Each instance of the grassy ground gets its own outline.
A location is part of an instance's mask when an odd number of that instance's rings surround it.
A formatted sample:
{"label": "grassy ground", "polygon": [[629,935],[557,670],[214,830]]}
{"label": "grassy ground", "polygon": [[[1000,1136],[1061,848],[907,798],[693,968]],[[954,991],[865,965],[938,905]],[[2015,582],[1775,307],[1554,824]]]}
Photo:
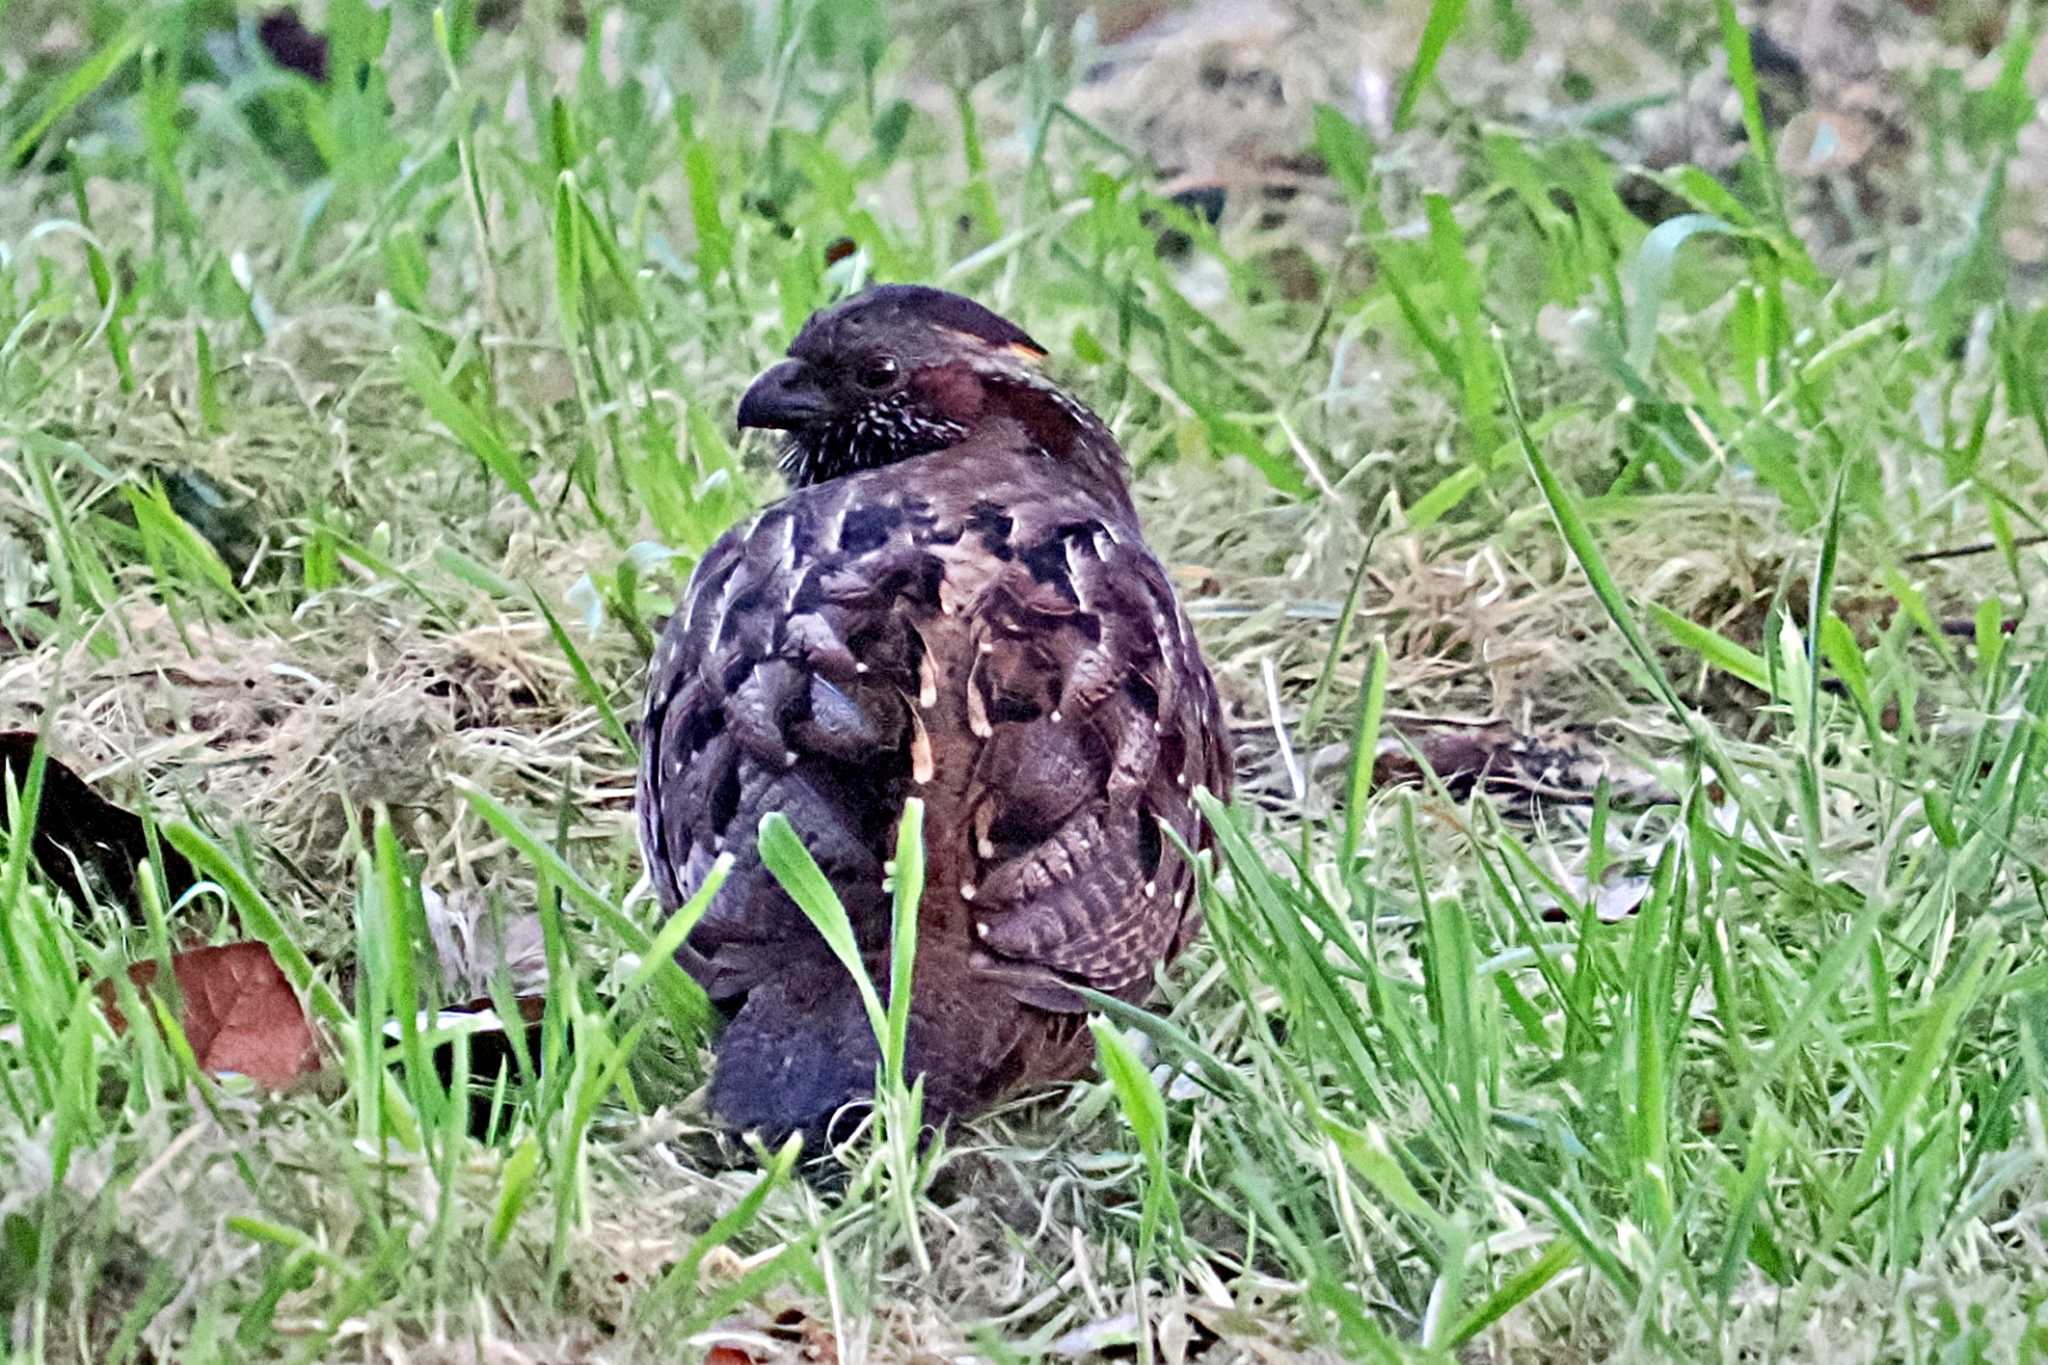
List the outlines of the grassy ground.
{"label": "grassy ground", "polygon": [[[11,837],[0,892],[0,1314],[20,1360],[635,1361],[713,1359],[2033,1359],[2048,1351],[2048,940],[2041,921],[2048,674],[2040,664],[2048,332],[2026,215],[2032,37],[2015,19],[1975,64],[1933,20],[1894,71],[1911,145],[1829,176],[1786,177],[1753,155],[1661,172],[1655,228],[1622,200],[1630,100],[1731,70],[1721,123],[1765,130],[1749,40],[1708,7],[1480,5],[1444,47],[1460,5],[1296,9],[1309,36],[1145,69],[1138,115],[1106,93],[1071,12],[846,4],[530,5],[514,24],[480,28],[473,6],[328,0],[324,82],[264,60],[255,13],[216,3],[0,0],[0,315],[0,726],[47,727],[54,750],[107,791],[150,805],[213,885],[144,917],[61,904]],[[1118,1019],[1133,1066],[956,1131],[925,1165],[862,1147],[837,1195],[727,1149],[701,1123],[695,1005],[656,951],[629,825],[632,728],[649,630],[710,538],[775,487],[764,451],[732,441],[732,404],[810,308],[864,277],[933,280],[977,294],[1046,341],[1133,453],[1154,542],[1177,568],[1239,725],[1244,791],[1220,831],[1207,940],[1170,976],[1161,1017]],[[264,937],[308,991],[337,1059],[320,1084],[282,1097],[196,1073],[149,1030],[114,1037],[82,985],[184,938]],[[484,986],[435,979],[434,921],[525,925],[521,979],[547,978],[540,1075],[516,1074],[481,1139],[414,1035],[388,1044],[384,1024]],[[1493,718],[1609,756],[1608,782],[1554,772],[1552,800],[1373,782],[1374,755],[1437,722]],[[1239,192],[1214,232],[1153,192],[1205,131],[1241,171],[1240,133],[1288,144],[1288,192]]]}

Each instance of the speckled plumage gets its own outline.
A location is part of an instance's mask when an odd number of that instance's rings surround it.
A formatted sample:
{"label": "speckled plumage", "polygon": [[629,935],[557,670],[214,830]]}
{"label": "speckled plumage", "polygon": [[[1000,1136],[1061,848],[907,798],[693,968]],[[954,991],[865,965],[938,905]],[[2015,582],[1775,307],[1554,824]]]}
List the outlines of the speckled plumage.
{"label": "speckled plumage", "polygon": [[[1194,848],[1205,839],[1190,798],[1196,786],[1227,794],[1232,768],[1215,690],[1162,567],[1143,542],[1115,441],[1096,417],[1037,371],[1038,347],[1011,324],[957,296],[896,286],[822,312],[742,404],[743,421],[790,427],[792,492],[710,549],[661,640],[650,681],[638,802],[642,846],[662,905],[680,906],[723,851],[736,863],[680,958],[732,1019],[718,1046],[710,1107],[730,1126],[823,1138],[834,1111],[869,1094],[877,1052],[850,978],[762,865],[754,841],[763,815],[784,811],[844,901],[873,977],[886,982],[889,912],[883,872],[904,798],[924,799],[927,873],[911,1019],[909,1066],[924,1074],[928,1119],[973,1113],[1017,1085],[1078,1074],[1093,1053],[1076,984],[1138,1002],[1199,924],[1192,872],[1163,829]],[[886,393],[862,388],[890,368],[896,372]]]}

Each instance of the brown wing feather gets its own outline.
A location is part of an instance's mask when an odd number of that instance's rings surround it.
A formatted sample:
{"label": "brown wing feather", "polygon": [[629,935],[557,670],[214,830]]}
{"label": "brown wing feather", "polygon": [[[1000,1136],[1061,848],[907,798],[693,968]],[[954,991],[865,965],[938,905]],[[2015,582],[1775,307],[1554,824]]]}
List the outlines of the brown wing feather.
{"label": "brown wing feather", "polygon": [[[1163,830],[1198,848],[1202,834],[1190,797],[1198,784],[1228,794],[1229,769],[1212,737],[1222,730],[1215,694],[1163,571],[1126,519],[1112,514],[1100,520],[1064,520],[1038,546],[1024,545],[973,618],[984,666],[969,681],[992,720],[967,798],[976,832],[975,908],[979,943],[1004,966],[1043,969],[1023,990],[1030,1002],[1049,1009],[1079,1008],[1069,982],[1133,999],[1147,993],[1154,969],[1183,946],[1196,921],[1191,872]],[[1018,605],[1050,588],[1066,609],[1034,613]]]}
{"label": "brown wing feather", "polygon": [[[899,678],[915,665],[915,636],[897,616],[916,601],[901,546],[849,551],[815,547],[820,531],[836,531],[846,499],[800,494],[723,537],[703,560],[657,653],[645,722],[639,798],[642,837],[658,899],[671,909],[694,893],[720,852],[734,856],[733,870],[691,937],[684,963],[719,1000],[741,996],[786,960],[790,945],[813,943],[816,934],[759,860],[756,838],[761,818],[773,811],[786,814],[836,888],[864,945],[879,945],[887,929],[882,903],[883,861],[907,777],[908,723]],[[856,646],[874,663],[856,661]]]}

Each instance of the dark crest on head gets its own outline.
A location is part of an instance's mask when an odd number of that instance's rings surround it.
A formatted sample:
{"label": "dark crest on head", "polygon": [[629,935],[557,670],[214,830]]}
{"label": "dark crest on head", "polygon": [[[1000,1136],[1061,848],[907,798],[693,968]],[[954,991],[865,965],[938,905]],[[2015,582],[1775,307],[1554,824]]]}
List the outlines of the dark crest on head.
{"label": "dark crest on head", "polygon": [[967,297],[925,285],[881,284],[812,315],[790,347],[790,354],[801,357],[812,351],[836,351],[865,333],[920,324],[931,329],[972,338],[990,349],[1022,347],[1043,357],[1046,350],[1014,323]]}
{"label": "dark crest on head", "polygon": [[962,440],[986,402],[986,386],[1006,379],[1050,386],[1036,371],[1046,352],[1020,327],[970,299],[925,285],[881,285],[812,315],[791,345],[788,358],[762,374],[741,401],[739,424],[788,432],[782,467],[794,484],[803,485],[937,451]]}

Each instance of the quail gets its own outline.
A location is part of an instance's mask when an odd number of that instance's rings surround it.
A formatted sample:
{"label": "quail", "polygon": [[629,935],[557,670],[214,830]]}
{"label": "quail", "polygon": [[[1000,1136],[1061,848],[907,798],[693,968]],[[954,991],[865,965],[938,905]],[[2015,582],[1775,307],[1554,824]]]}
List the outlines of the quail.
{"label": "quail", "polygon": [[906,798],[923,800],[926,886],[921,903],[905,1065],[923,1079],[927,1122],[970,1116],[1014,1089],[1082,1074],[1094,1056],[1082,987],[1140,1004],[1200,924],[1194,872],[1183,852],[1207,843],[1193,798],[1200,787],[1227,798],[1233,769],[1216,689],[1164,569],[1142,539],[1121,450],[1102,420],[1047,375],[1047,352],[1016,325],[969,299],[930,287],[883,284],[816,313],[741,399],[738,425],[783,432],[788,495],[725,534],[703,557],[657,646],[649,682],[637,794],[639,836],[654,891],[667,910],[684,904],[723,854],[733,866],[678,956],[725,1016],[707,1099],[712,1117],[731,1128],[823,1148],[872,1095],[879,1053],[853,979],[760,859],[756,834],[768,813],[784,813],[840,897],[870,976],[887,989],[890,925],[887,865]]}

